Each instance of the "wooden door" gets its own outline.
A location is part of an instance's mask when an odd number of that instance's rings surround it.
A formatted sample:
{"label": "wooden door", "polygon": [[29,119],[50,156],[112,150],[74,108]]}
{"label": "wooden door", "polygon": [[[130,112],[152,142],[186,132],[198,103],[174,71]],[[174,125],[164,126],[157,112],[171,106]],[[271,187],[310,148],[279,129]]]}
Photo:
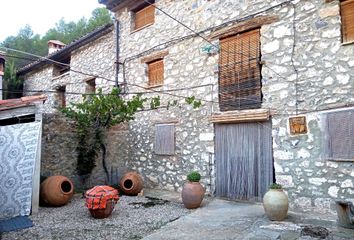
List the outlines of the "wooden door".
{"label": "wooden door", "polygon": [[262,201],[262,197],[268,189],[269,185],[273,182],[274,176],[273,164],[271,126],[271,122],[256,122],[254,123],[220,124],[215,125],[216,137],[216,195],[219,197],[225,197],[231,199],[239,199],[253,201]]}

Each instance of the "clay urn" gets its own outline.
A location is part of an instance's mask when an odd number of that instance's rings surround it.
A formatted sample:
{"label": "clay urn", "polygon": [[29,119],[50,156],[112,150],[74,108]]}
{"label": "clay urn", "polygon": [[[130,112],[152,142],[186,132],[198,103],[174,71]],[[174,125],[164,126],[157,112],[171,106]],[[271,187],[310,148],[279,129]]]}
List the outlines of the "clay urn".
{"label": "clay urn", "polygon": [[120,181],[120,189],[127,195],[135,196],[136,195],[141,192],[141,191],[143,188],[143,181],[141,176],[136,172],[129,172],[125,174],[124,174]]}
{"label": "clay urn", "polygon": [[87,190],[85,194],[86,200],[85,205],[88,209],[92,217],[99,219],[101,219],[109,217],[113,211],[115,206],[117,203],[119,199],[118,190],[115,189],[109,186],[96,186],[91,189]]}
{"label": "clay urn", "polygon": [[46,204],[52,206],[62,206],[68,203],[71,199],[74,193],[74,186],[71,180],[64,176],[56,175],[58,176],[51,176],[49,177],[41,183],[40,190],[40,196],[42,201]]}
{"label": "clay urn", "polygon": [[201,204],[204,197],[205,191],[205,190],[199,181],[200,181],[201,176],[198,172],[194,171],[187,175],[187,180],[188,180],[184,185],[182,191],[182,201],[185,207],[189,209],[193,209],[198,208]]}
{"label": "clay urn", "polygon": [[280,184],[272,184],[270,188],[266,193],[264,196],[263,200],[263,204],[265,212],[269,219],[273,221],[281,221],[285,219],[287,215],[288,211],[288,205],[289,207],[288,199],[287,195],[284,192]]}

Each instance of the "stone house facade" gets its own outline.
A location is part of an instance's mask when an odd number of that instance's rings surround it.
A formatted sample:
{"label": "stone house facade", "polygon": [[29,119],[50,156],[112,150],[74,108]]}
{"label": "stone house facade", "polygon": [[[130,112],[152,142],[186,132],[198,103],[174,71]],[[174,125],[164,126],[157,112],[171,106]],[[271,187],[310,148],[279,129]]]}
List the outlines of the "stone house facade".
{"label": "stone house facade", "polygon": [[[234,199],[260,200],[269,184],[274,181],[283,185],[289,197],[291,207],[304,210],[316,209],[325,211],[333,209],[334,198],[354,200],[353,138],[354,88],[354,43],[353,30],[354,20],[351,14],[354,4],[353,0],[296,0],[292,1],[224,0],[197,0],[181,1],[159,0],[153,1],[99,0],[113,12],[119,24],[119,61],[122,65],[119,81],[127,97],[140,92],[146,97],[160,96],[161,107],[157,109],[147,109],[138,113],[135,120],[130,122],[121,146],[126,155],[120,158],[116,156],[112,163],[119,167],[138,171],[143,176],[145,186],[180,191],[189,171],[196,170],[202,172],[202,182],[209,194]],[[185,97],[193,97],[203,103],[198,109],[185,104]],[[113,59],[114,39],[111,37],[111,47],[102,53],[102,59]],[[29,77],[39,78],[32,71],[26,78],[25,90],[36,84]],[[115,71],[104,71],[114,80]],[[97,40],[88,46],[98,44]]]}
{"label": "stone house facade", "polygon": [[[98,29],[88,34],[66,46],[58,41],[49,41],[48,45],[50,54],[46,57],[51,60],[41,59],[20,69],[17,74],[24,79],[24,95],[33,95],[41,92],[47,96],[47,100],[43,106],[43,121],[42,154],[41,175],[45,176],[56,175],[64,175],[71,178],[79,190],[82,187],[81,182],[76,173],[76,163],[77,155],[76,150],[77,144],[76,131],[74,123],[65,118],[59,112],[58,108],[73,102],[79,102],[82,98],[82,94],[94,94],[95,90],[100,88],[105,92],[110,92],[111,88],[115,85],[114,81],[109,81],[109,79],[114,79],[116,58],[115,49],[115,33],[113,24],[109,24]],[[111,157],[117,155],[124,156],[122,148],[116,148],[119,144],[119,140],[110,142],[114,142],[114,148],[108,147],[107,157],[112,164],[114,162]],[[89,181],[94,185],[104,183],[104,173],[102,168],[98,167]],[[124,134],[121,128],[110,129],[109,141],[111,138],[122,139]],[[67,65],[55,64],[57,63],[66,63]],[[96,163],[100,166],[100,162]]]}

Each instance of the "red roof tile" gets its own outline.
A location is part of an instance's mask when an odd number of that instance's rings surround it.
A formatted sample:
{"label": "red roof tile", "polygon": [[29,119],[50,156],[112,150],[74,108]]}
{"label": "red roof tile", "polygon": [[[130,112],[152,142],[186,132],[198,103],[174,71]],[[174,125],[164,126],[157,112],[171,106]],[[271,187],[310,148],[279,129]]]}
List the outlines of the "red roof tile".
{"label": "red roof tile", "polygon": [[14,99],[0,100],[0,111],[6,110],[19,107],[26,106],[31,104],[35,102],[41,101],[45,101],[47,99],[46,95],[38,95],[34,96],[28,96]]}

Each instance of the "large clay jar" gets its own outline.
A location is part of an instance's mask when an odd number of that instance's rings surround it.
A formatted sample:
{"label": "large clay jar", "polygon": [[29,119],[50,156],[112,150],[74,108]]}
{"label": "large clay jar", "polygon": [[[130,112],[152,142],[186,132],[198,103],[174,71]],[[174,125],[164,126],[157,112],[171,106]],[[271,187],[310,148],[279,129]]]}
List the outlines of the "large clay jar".
{"label": "large clay jar", "polygon": [[287,215],[288,209],[288,198],[286,194],[284,193],[282,189],[270,189],[264,196],[263,200],[263,204],[265,212],[269,219],[275,221],[280,221],[285,219]]}
{"label": "large clay jar", "polygon": [[205,190],[199,182],[189,182],[189,181],[185,183],[182,190],[182,201],[187,209],[194,209],[199,207],[204,197]]}
{"label": "large clay jar", "polygon": [[120,183],[120,187],[123,192],[127,195],[137,195],[142,190],[143,186],[143,182],[141,177],[138,173],[134,172],[128,172],[121,178]]}
{"label": "large clay jar", "polygon": [[41,183],[40,190],[40,196],[42,201],[46,204],[52,206],[60,206],[64,205],[68,203],[72,197],[74,193],[74,188],[73,184],[67,177],[61,176],[57,175],[59,176],[53,176],[49,177]]}

